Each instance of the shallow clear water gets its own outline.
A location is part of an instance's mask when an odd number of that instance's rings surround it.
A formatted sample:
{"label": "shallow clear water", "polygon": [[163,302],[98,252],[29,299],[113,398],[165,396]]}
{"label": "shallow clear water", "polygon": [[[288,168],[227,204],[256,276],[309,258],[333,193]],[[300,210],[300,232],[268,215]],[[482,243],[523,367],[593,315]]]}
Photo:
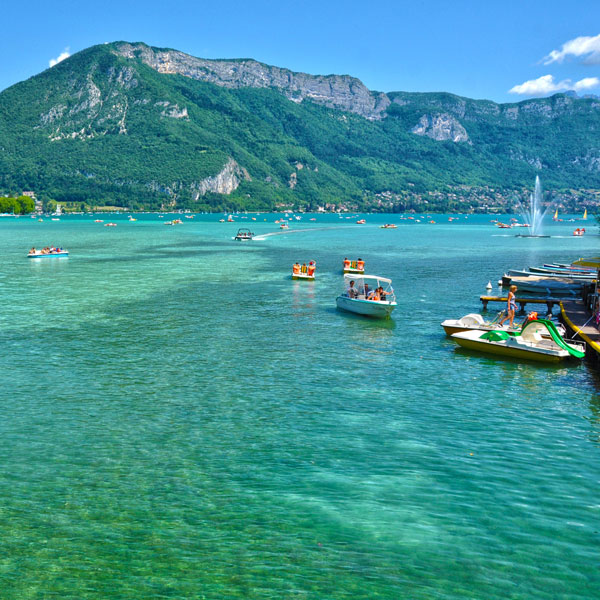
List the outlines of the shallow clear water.
{"label": "shallow clear water", "polygon": [[[549,224],[550,238],[530,239],[504,235],[483,216],[428,224],[399,221],[397,216],[368,216],[364,227],[333,215],[292,223],[290,232],[240,244],[230,239],[241,225],[260,233],[279,232],[271,214],[230,224],[208,214],[169,228],[155,215],[143,215],[135,223],[116,216],[117,228],[106,228],[86,216],[59,220],[0,219],[3,254],[0,283],[4,309],[0,315],[0,459],[0,598],[314,598],[573,599],[598,597],[600,409],[599,378],[588,365],[547,367],[486,357],[460,350],[445,337],[439,321],[480,310],[479,295],[508,269],[597,254],[598,236],[572,237],[573,223]],[[390,321],[367,320],[335,310],[342,257],[365,258],[368,272],[392,277],[400,305]],[[69,259],[27,260],[28,248],[60,243],[71,251]],[[292,262],[317,260],[317,282],[293,282],[289,276]],[[378,225],[391,220],[400,224],[397,230],[381,230]]]}

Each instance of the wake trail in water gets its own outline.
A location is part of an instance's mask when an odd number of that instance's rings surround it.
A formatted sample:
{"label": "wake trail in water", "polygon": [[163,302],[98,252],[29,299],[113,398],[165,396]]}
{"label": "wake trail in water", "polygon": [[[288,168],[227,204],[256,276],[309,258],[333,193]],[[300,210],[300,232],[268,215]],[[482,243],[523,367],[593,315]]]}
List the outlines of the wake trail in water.
{"label": "wake trail in water", "polygon": [[254,240],[260,241],[264,240],[269,237],[274,236],[292,234],[305,232],[318,231],[323,231],[335,229],[346,228],[352,228],[352,225],[343,225],[341,226],[320,227],[301,229],[285,230],[268,233],[254,236]]}

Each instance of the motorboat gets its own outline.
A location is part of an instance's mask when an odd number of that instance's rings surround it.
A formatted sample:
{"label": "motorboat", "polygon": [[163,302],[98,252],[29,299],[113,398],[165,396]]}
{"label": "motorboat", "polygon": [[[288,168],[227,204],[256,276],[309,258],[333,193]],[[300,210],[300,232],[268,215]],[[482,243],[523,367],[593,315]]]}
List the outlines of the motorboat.
{"label": "motorboat", "polygon": [[360,219],[355,222],[358,224],[366,224],[366,220],[364,219]]}
{"label": "motorboat", "polygon": [[96,223],[103,223],[103,220],[101,219],[97,219],[93,221]]}
{"label": "motorboat", "polygon": [[289,227],[289,225],[287,223],[283,222],[281,222],[280,227],[280,229],[288,229]]}
{"label": "motorboat", "polygon": [[61,248],[51,248],[48,250],[36,250],[32,249],[28,254],[27,257],[36,259],[41,258],[54,258],[69,257],[69,252]]}
{"label": "motorboat", "polygon": [[233,239],[237,241],[249,241],[253,239],[254,234],[250,229],[240,228],[237,233],[235,237]]}
{"label": "motorboat", "polygon": [[562,337],[552,322],[544,319],[539,319],[526,322],[520,333],[511,336],[507,331],[500,330],[484,331],[478,330],[464,331],[453,334],[452,338],[462,347],[487,353],[512,358],[546,362],[558,362],[570,359],[582,359],[585,355],[585,344],[579,342],[567,341]]}
{"label": "motorboat", "polygon": [[349,261],[348,259],[344,259],[343,264],[343,273],[347,274],[346,273],[362,275],[365,273],[364,265],[364,261],[360,259],[353,261]]}
{"label": "motorboat", "polygon": [[[374,275],[363,275],[357,276],[347,273],[344,277],[344,292],[336,298],[337,307],[343,310],[366,316],[378,318],[388,318],[397,305],[395,296],[390,279]],[[379,300],[373,299],[373,293],[381,287],[384,293]]]}
{"label": "motorboat", "polygon": [[304,264],[301,267],[299,263],[295,263],[292,268],[292,280],[305,280],[314,281],[315,279],[316,262],[311,260],[308,265]]}
{"label": "motorboat", "polygon": [[385,224],[381,226],[380,227],[380,228],[387,229],[393,229],[397,228],[397,225],[387,223],[389,224]]}
{"label": "motorboat", "polygon": [[116,227],[117,225],[116,223],[110,222],[109,223],[105,223],[104,226],[107,227]]}
{"label": "motorboat", "polygon": [[585,228],[576,228],[573,232],[573,236],[583,236],[585,233]]}

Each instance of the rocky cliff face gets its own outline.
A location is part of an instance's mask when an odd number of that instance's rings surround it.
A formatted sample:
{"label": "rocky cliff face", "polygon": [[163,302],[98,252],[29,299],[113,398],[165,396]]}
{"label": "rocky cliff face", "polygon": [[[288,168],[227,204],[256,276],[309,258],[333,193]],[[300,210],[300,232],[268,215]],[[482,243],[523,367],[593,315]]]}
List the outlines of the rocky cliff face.
{"label": "rocky cliff face", "polygon": [[115,51],[118,55],[131,59],[138,59],[160,73],[177,74],[228,88],[252,87],[257,88],[277,88],[289,99],[295,102],[301,102],[306,99],[333,108],[344,110],[358,114],[368,119],[375,120],[382,118],[390,102],[386,94],[372,92],[358,79],[348,76],[335,75],[323,76],[313,76],[263,64],[253,60],[209,60],[197,58],[175,50],[160,50],[141,44],[122,43],[117,45]]}
{"label": "rocky cliff face", "polygon": [[229,159],[222,171],[215,175],[204,179],[191,185],[192,196],[195,201],[201,196],[209,192],[221,194],[229,194],[238,188],[242,180],[251,181],[251,178],[247,170],[240,167],[234,159]]}
{"label": "rocky cliff face", "polygon": [[437,141],[470,142],[469,137],[464,127],[459,123],[457,119],[447,114],[443,114],[433,115],[427,114],[422,116],[417,124],[411,131],[415,134],[428,137]]}

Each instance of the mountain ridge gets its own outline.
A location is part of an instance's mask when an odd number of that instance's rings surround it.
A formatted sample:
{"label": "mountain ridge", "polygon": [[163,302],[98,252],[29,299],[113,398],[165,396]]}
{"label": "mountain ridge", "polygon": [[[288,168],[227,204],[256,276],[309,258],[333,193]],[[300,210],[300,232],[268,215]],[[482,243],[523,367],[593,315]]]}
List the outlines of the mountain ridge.
{"label": "mountain ridge", "polygon": [[308,75],[246,59],[201,60],[174,49],[153,48],[143,43],[116,42],[87,48],[47,70],[0,93],[0,193],[34,189],[52,199],[146,207],[169,206],[213,210],[255,207],[262,210],[279,206],[317,207],[322,206],[384,210],[439,206],[471,207],[491,202],[509,203],[526,191],[537,174],[562,194],[565,202],[597,195],[582,191],[600,188],[599,103],[595,98],[579,99],[565,94],[507,104],[465,98],[448,93],[374,92],[350,75]]}

